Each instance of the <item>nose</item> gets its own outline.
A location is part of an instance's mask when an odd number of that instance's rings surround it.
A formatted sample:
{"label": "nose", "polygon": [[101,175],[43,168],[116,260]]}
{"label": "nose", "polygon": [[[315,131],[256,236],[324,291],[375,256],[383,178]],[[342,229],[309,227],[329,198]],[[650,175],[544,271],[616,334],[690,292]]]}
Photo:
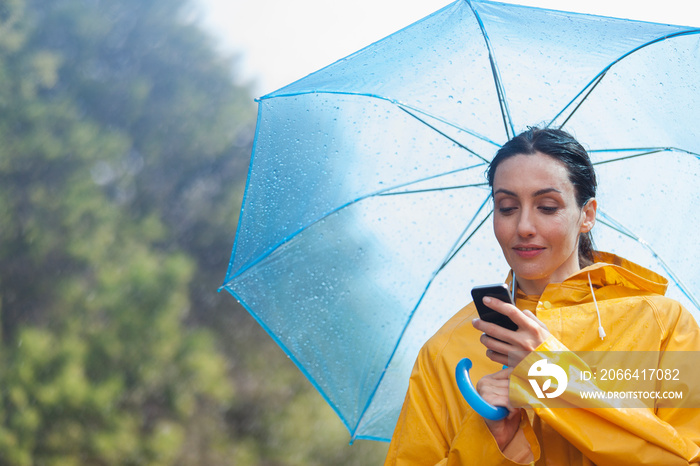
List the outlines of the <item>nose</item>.
{"label": "nose", "polygon": [[519,216],[517,226],[517,232],[519,236],[525,238],[534,236],[536,231],[532,215],[528,209],[522,209]]}

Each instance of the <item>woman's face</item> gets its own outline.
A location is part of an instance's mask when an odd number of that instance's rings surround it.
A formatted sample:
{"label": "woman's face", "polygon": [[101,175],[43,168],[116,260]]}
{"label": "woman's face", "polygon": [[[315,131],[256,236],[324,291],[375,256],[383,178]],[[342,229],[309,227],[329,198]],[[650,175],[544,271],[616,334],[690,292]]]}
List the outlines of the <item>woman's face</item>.
{"label": "woman's face", "polygon": [[517,277],[518,286],[527,294],[540,295],[548,283],[559,283],[580,269],[578,258],[578,238],[580,233],[589,231],[595,222],[596,203],[594,199],[588,202],[582,209],[577,206],[574,187],[569,179],[567,169],[563,163],[547,155],[538,152],[532,155],[517,155],[504,160],[496,169],[493,185],[494,201],[494,231],[505,258]]}

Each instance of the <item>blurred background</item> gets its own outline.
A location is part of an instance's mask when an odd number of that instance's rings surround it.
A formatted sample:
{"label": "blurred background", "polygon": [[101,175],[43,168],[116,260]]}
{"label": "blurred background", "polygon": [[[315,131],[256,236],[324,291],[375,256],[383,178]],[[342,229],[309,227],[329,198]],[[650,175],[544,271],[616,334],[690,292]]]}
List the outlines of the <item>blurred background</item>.
{"label": "blurred background", "polygon": [[[413,2],[415,8],[398,8],[399,2],[386,2],[387,13],[353,3],[354,16],[313,3],[173,0],[0,0],[0,331],[0,465],[366,465],[382,463],[388,445],[365,440],[348,446],[349,435],[340,421],[284,354],[229,294],[216,292],[224,277],[232,247],[254,133],[257,97],[303,76],[430,13],[448,2]],[[353,37],[353,42],[328,48],[330,37]],[[307,22],[333,29],[308,32]],[[328,51],[313,49],[320,42]],[[253,2],[264,10],[250,10]]]}
{"label": "blurred background", "polygon": [[234,237],[254,131],[256,108],[250,85],[240,84],[235,56],[220,52],[213,35],[201,26],[201,6],[187,0],[36,0],[0,1],[0,352],[0,465],[360,465],[380,462],[387,446],[367,441],[349,447],[346,429],[287,358],[228,293],[217,293],[225,274]]}

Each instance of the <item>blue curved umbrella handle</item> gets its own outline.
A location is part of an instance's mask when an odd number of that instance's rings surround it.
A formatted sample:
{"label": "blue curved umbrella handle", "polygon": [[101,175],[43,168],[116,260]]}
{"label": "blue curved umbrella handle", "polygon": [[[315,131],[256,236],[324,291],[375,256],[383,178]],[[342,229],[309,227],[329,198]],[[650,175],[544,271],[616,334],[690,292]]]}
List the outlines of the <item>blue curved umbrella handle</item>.
{"label": "blue curved umbrella handle", "polygon": [[507,408],[494,406],[485,401],[478,393],[471,380],[468,371],[472,368],[472,363],[470,359],[464,358],[457,364],[455,377],[460,391],[467,402],[478,414],[487,419],[497,421],[505,418],[509,412]]}

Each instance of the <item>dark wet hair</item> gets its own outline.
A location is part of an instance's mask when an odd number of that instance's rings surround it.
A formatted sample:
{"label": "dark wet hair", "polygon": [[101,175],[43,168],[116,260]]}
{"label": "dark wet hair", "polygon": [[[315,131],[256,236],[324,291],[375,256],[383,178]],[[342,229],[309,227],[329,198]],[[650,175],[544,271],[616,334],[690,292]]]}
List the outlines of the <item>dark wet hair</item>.
{"label": "dark wet hair", "polygon": [[[570,179],[574,187],[577,205],[581,208],[591,199],[595,197],[597,184],[595,172],[587,152],[581,144],[570,134],[560,129],[539,128],[533,127],[516,136],[500,148],[490,164],[487,173],[488,183],[492,190],[496,169],[501,162],[516,155],[534,155],[537,151],[564,163]],[[593,252],[593,244],[591,234],[589,232],[579,234],[579,261],[582,267],[594,263]]]}

